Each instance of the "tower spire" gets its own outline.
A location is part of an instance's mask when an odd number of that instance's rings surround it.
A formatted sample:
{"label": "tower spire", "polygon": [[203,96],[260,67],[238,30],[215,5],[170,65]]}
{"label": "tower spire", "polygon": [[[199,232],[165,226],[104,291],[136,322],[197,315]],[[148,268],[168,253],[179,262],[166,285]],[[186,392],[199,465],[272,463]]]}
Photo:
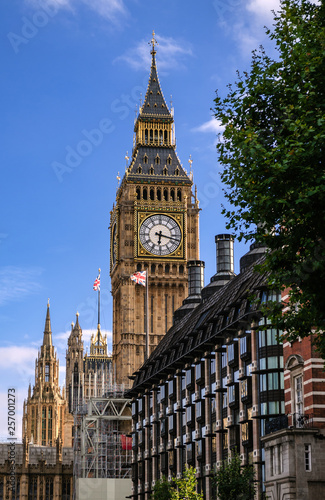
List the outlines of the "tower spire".
{"label": "tower spire", "polygon": [[52,333],[51,329],[50,312],[49,300],[48,298],[45,326],[43,340],[43,346],[52,346]]}

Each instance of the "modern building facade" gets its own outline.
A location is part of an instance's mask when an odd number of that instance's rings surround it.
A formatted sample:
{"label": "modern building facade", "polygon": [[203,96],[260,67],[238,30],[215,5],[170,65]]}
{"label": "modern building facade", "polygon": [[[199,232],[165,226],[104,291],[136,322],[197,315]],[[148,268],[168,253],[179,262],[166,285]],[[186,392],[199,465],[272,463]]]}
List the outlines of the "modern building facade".
{"label": "modern building facade", "polygon": [[[133,499],[149,499],[155,482],[163,476],[179,478],[187,464],[196,467],[199,490],[203,492],[205,500],[214,498],[211,476],[216,468],[236,450],[240,454],[243,464],[253,463],[255,467],[258,495],[264,494],[265,456],[261,440],[268,422],[275,417],[285,414],[283,348],[278,339],[279,334],[262,314],[261,303],[279,299],[279,295],[267,289],[265,277],[255,272],[249,263],[261,257],[264,249],[253,245],[250,251],[241,261],[242,272],[235,277],[232,266],[232,238],[220,234],[216,239],[218,256],[221,261],[216,274],[207,287],[202,290],[200,301],[191,295],[184,302],[183,307],[194,298],[192,310],[175,315],[176,321],[151,356],[135,374],[134,384],[131,391],[133,424]],[[189,290],[193,289],[190,281]]]}
{"label": "modern building facade", "polygon": [[[192,176],[185,171],[176,153],[173,111],[169,110],[162,92],[157,73],[155,39],[153,35],[151,52],[152,58],[150,75],[147,91],[135,123],[134,134],[134,145],[131,159],[117,192],[115,204],[111,212],[110,229],[110,270],[113,301],[113,361],[117,384],[130,385],[129,377],[145,360],[146,344],[145,336],[147,320],[149,327],[149,352],[154,349],[172,325],[174,311],[180,307],[186,295],[188,278],[186,265],[188,261],[199,258],[199,209],[197,197],[192,192]],[[148,298],[148,319],[145,303],[145,287],[137,286],[129,279],[134,272],[147,270],[149,283]]]}

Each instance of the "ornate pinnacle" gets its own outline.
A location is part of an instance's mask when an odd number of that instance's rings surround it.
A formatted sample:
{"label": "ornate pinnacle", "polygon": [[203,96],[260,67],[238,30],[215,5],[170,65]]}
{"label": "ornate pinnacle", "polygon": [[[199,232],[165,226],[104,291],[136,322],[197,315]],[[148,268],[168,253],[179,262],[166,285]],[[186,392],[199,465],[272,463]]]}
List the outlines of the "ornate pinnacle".
{"label": "ornate pinnacle", "polygon": [[154,29],[152,33],[152,38],[150,42],[148,42],[149,46],[150,44],[152,45],[152,49],[151,54],[156,53],[155,49],[155,45],[158,45],[158,43],[156,39],[155,38],[155,34]]}

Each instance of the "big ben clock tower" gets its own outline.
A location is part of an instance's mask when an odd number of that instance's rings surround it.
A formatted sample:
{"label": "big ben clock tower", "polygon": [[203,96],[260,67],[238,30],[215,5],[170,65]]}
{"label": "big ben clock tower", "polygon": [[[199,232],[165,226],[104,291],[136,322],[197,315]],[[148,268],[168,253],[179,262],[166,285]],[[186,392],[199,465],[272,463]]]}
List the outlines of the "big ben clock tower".
{"label": "big ben clock tower", "polygon": [[156,65],[156,41],[153,33],[151,53],[152,57],[151,70],[146,95],[135,124],[135,138],[131,161],[127,167],[116,197],[116,202],[111,212],[110,229],[110,270],[113,300],[113,359],[116,382],[129,386],[131,382],[128,377],[144,363],[146,346],[145,334],[147,321],[145,302],[145,288],[134,283],[129,276],[135,272],[148,270],[148,299],[149,353],[155,348],[168,329],[172,326],[174,311],[182,305],[182,301],[187,295],[187,261],[199,259],[199,210],[197,198],[192,193],[192,179],[183,168],[176,153],[173,113],[167,107],[159,82]]}

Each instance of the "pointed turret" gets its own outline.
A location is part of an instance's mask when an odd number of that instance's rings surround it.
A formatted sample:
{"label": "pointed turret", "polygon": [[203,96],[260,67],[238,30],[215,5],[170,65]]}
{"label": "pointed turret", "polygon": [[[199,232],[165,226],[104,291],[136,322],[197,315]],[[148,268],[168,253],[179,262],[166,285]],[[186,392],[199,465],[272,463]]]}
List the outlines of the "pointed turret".
{"label": "pointed turret", "polygon": [[50,315],[49,302],[49,298],[48,300],[47,307],[47,311],[45,325],[44,333],[43,338],[43,346],[52,346],[52,335],[51,326]]}

